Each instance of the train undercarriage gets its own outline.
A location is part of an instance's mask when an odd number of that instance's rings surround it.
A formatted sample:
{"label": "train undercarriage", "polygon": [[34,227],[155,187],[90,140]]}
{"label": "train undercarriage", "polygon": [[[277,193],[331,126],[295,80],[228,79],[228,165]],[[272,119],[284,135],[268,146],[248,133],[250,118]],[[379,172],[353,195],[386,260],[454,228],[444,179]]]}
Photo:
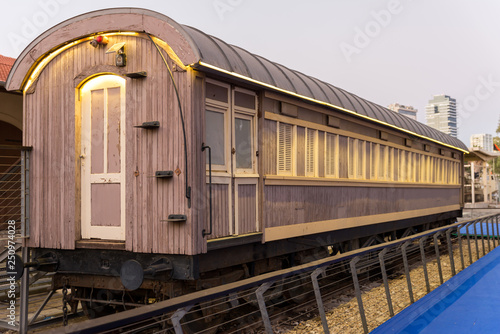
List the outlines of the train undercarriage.
{"label": "train undercarriage", "polygon": [[[441,214],[353,229],[345,230],[262,244],[259,235],[209,243],[208,253],[196,256],[166,255],[135,253],[121,250],[81,249],[70,251],[51,249],[32,249],[34,259],[50,256],[57,259],[58,266],[51,285],[54,290],[61,289],[67,291],[66,300],[72,311],[76,312],[79,302],[88,318],[94,318],[137,307],[150,304],[274,271],[288,268],[337,254],[394,240],[452,223],[461,215],[460,210]],[[128,272],[128,275],[141,277],[124,277],[123,264],[129,261],[137,261],[144,269],[140,272]],[[285,297],[300,302],[302,290],[288,289],[293,294]],[[136,283],[140,278],[140,287],[134,290],[130,289],[130,282]],[[219,321],[201,313],[199,318],[208,319],[211,323]],[[199,326],[207,325],[193,321],[193,332]]]}

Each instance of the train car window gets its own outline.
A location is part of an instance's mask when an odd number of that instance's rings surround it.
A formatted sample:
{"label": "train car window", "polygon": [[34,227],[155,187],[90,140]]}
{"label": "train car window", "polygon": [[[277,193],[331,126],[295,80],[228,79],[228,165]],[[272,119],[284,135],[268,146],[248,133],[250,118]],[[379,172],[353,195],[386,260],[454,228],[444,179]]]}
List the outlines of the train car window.
{"label": "train car window", "polygon": [[401,182],[405,182],[407,181],[406,164],[406,151],[402,150],[400,152],[399,168],[400,174],[400,180]]}
{"label": "train car window", "polygon": [[390,147],[388,149],[388,155],[387,159],[388,163],[386,177],[387,180],[393,180],[393,174],[394,176],[393,167],[393,149],[394,148]]}
{"label": "train car window", "polygon": [[256,108],[255,104],[256,102],[255,95],[247,94],[239,91],[235,91],[234,94],[234,105],[249,109],[254,109]]}
{"label": "train car window", "polygon": [[357,173],[357,178],[362,179],[366,178],[365,177],[365,161],[366,157],[365,146],[365,142],[361,140],[357,140],[357,169],[356,175]]}
{"label": "train car window", "polygon": [[419,164],[420,162],[419,171],[419,182],[425,182],[425,156],[421,154],[419,154],[419,159],[420,157]]}
{"label": "train car window", "polygon": [[325,146],[326,150],[325,155],[325,175],[328,177],[338,177],[337,160],[338,162],[338,136],[330,133],[326,133],[325,139],[326,143]]}
{"label": "train car window", "polygon": [[355,174],[355,150],[354,139],[352,138],[348,138],[348,176],[349,178],[353,178],[355,177],[354,172]]}
{"label": "train car window", "polygon": [[415,168],[414,177],[414,181],[416,182],[420,182],[420,154],[416,153],[414,153],[414,160],[415,158],[414,165],[414,170]]}
{"label": "train car window", "polygon": [[435,176],[434,157],[429,157],[430,163],[429,161],[430,166],[429,171],[430,169],[429,180],[431,183],[435,183]]}
{"label": "train car window", "polygon": [[208,81],[207,80],[206,87],[206,98],[209,99],[226,103],[228,103],[229,99],[228,98],[228,88],[218,85],[212,83]]}
{"label": "train car window", "polygon": [[439,159],[440,161],[439,167],[440,171],[440,181],[441,183],[445,183],[445,163],[444,159]]}
{"label": "train car window", "polygon": [[414,179],[414,166],[413,153],[411,152],[406,152],[406,157],[407,169],[407,182],[412,182]]}
{"label": "train car window", "polygon": [[253,167],[252,156],[253,158],[252,139],[252,123],[251,119],[235,117],[234,121],[235,141],[235,147],[236,168],[241,169],[250,169]]}
{"label": "train car window", "polygon": [[218,112],[210,110],[206,110],[206,144],[211,147],[212,161],[212,165],[225,165],[226,160],[225,151],[225,140],[226,142],[224,126],[225,122],[225,114],[222,112]]}
{"label": "train car window", "polygon": [[444,176],[444,181],[446,184],[450,184],[450,173],[451,171],[450,161],[446,160],[445,163],[446,167],[444,168],[445,178]]}
{"label": "train car window", "polygon": [[450,183],[452,184],[456,184],[456,167],[455,162],[450,162],[451,166],[451,170]]}
{"label": "train car window", "polygon": [[442,163],[442,159],[438,158],[436,158],[437,162],[437,181],[438,183],[442,183],[443,179],[443,175],[442,170],[443,172]]}
{"label": "train car window", "polygon": [[380,145],[379,151],[379,155],[378,172],[379,170],[378,179],[380,180],[384,180],[385,178],[385,174],[387,170],[387,153],[386,148],[388,148],[384,145]]}
{"label": "train car window", "polygon": [[430,183],[431,181],[431,176],[430,171],[431,171],[430,167],[431,163],[430,157],[426,155],[425,157],[426,173],[425,181],[426,183]]}
{"label": "train car window", "polygon": [[394,148],[393,153],[393,180],[396,181],[400,181],[399,176],[399,156],[400,152],[399,149]]}
{"label": "train car window", "polygon": [[278,174],[285,175],[293,175],[293,139],[293,125],[288,124],[280,122],[278,122]]}
{"label": "train car window", "polygon": [[316,176],[316,160],[317,142],[317,131],[312,129],[306,129],[306,176]]}
{"label": "train car window", "polygon": [[372,143],[372,152],[371,157],[372,161],[371,166],[372,166],[371,173],[371,179],[376,180],[377,180],[378,176],[378,170],[379,150],[379,144]]}
{"label": "train car window", "polygon": [[365,142],[365,166],[366,170],[365,171],[366,179],[370,179],[371,177],[371,143],[369,142]]}
{"label": "train car window", "polygon": [[339,168],[338,175],[339,173],[339,178],[348,178],[348,138],[344,136],[339,136],[339,146],[338,144],[339,150],[339,159],[338,157],[339,165],[338,163]]}
{"label": "train car window", "polygon": [[433,183],[437,183],[439,181],[438,178],[438,159],[434,157],[433,158]]}

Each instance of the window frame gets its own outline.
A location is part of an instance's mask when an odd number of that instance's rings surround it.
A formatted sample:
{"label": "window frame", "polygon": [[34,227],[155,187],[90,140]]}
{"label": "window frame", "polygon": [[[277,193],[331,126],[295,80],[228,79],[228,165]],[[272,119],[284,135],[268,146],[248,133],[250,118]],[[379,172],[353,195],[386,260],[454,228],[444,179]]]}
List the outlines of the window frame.
{"label": "window frame", "polygon": [[[325,132],[325,139],[324,148],[325,152],[324,157],[324,171],[325,177],[335,178],[339,178],[339,138],[338,134],[333,133]],[[329,163],[332,163],[333,159],[333,174],[328,172],[332,170],[331,165],[329,169]],[[329,141],[328,139],[329,135],[331,138],[331,145],[329,145]],[[329,152],[329,148],[333,148],[334,150]],[[327,158],[330,157],[330,159]]]}
{"label": "window frame", "polygon": [[[297,145],[296,141],[297,141],[296,125],[284,122],[279,122],[278,120],[277,124],[276,145],[277,149],[276,156],[276,174],[286,176],[295,176],[296,174]],[[291,139],[290,162],[291,166],[289,171],[280,171],[280,132],[281,134],[280,125],[282,124],[285,126],[291,126],[291,135],[290,133]]]}
{"label": "window frame", "polygon": [[[318,130],[310,128],[305,128],[305,145],[304,170],[305,176],[310,177],[317,177],[318,173]],[[313,142],[312,151],[313,149],[312,156],[312,171],[308,171],[309,163],[309,158],[310,154],[309,150],[309,133],[311,130],[313,138],[312,140]]]}

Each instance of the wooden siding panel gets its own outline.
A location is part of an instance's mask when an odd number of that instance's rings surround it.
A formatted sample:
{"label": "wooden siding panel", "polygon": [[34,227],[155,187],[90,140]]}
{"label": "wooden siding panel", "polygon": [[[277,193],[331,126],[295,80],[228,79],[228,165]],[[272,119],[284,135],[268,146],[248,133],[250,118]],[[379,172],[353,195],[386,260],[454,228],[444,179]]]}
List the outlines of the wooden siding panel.
{"label": "wooden siding panel", "polygon": [[348,178],[348,146],[347,142],[348,142],[347,137],[343,136],[339,136],[338,138],[339,142],[339,177],[342,178]]}
{"label": "wooden siding panel", "polygon": [[317,221],[342,218],[363,216],[422,209],[452,205],[457,203],[459,199],[459,189],[421,188],[398,188],[390,187],[386,188],[368,187],[330,187],[298,186],[265,186],[266,201],[264,202],[265,210],[266,227],[284,226]]}
{"label": "wooden siding panel", "polygon": [[259,155],[264,161],[264,169],[262,172],[263,175],[277,175],[277,122],[268,120],[264,120],[264,133],[260,134],[263,139],[262,146],[262,154]]}
{"label": "wooden siding panel", "polygon": [[[224,184],[212,184],[212,195],[213,205],[212,209],[213,221],[213,234],[207,237],[209,239],[213,239],[230,235],[229,230],[229,223],[230,219],[229,214],[229,186]],[[209,210],[206,210],[206,218],[209,222]]]}
{"label": "wooden siding panel", "polygon": [[318,172],[318,176],[321,177],[325,177],[325,132],[321,131],[318,131],[318,145],[317,156]]}
{"label": "wooden siding panel", "polygon": [[371,177],[371,168],[372,164],[371,155],[371,143],[367,142],[365,143],[366,157],[366,178],[368,181]]}
{"label": "wooden siding panel", "polygon": [[238,221],[239,229],[238,234],[244,234],[254,232],[256,231],[256,185],[252,184],[245,185],[238,185]]}
{"label": "wooden siding panel", "polygon": [[299,176],[305,176],[305,149],[306,151],[305,144],[305,128],[297,126],[296,130],[297,134],[296,139],[297,148],[296,159],[296,175]]}
{"label": "wooden siding panel", "polygon": [[[171,80],[160,56],[150,41],[141,37],[123,36],[109,36],[109,43],[127,42],[127,66],[123,68],[114,67],[114,55],[105,55],[103,48],[91,48],[86,42],[65,51],[53,59],[42,72],[33,87],[35,92],[26,95],[24,143],[33,145],[32,166],[31,238],[28,246],[72,249],[80,236],[79,144],[80,128],[79,102],[76,98],[75,89],[86,77],[102,72],[115,72],[122,76],[125,72],[146,71],[149,75],[144,79],[127,79],[126,88],[126,188],[126,249],[130,251],[187,254],[197,254],[205,246],[198,225],[205,221],[205,212],[201,209],[201,220],[187,208],[184,177],[185,173],[184,145],[177,101]],[[174,77],[180,93],[188,134],[188,158],[194,156],[200,148],[203,134],[199,135],[200,117],[192,117],[191,72],[174,72]],[[177,170],[181,173],[170,180],[158,180],[153,176],[156,170]],[[154,131],[132,128],[143,122],[160,120],[160,129]],[[169,214],[187,214],[190,221],[186,223],[170,223],[165,221]],[[197,181],[191,181],[203,195],[204,183],[199,175]],[[198,161],[197,166],[190,166],[190,180],[194,180],[195,171],[205,162]],[[197,133],[196,139],[188,133]],[[198,123],[190,127],[195,119]],[[173,61],[168,63],[173,68]]]}
{"label": "wooden siding panel", "polygon": [[191,183],[192,191],[192,210],[190,210],[191,216],[189,217],[191,222],[199,222],[193,224],[191,241],[193,244],[193,252],[206,252],[206,240],[202,235],[202,229],[209,230],[209,222],[205,216],[205,211],[208,211],[208,197],[206,197],[207,191],[205,172],[206,168],[205,154],[195,154],[193,153],[200,150],[205,137],[204,128],[205,121],[204,116],[205,97],[204,90],[204,82],[203,78],[198,76],[196,72],[190,70],[191,80],[192,84],[191,107],[192,113],[188,114],[189,120],[186,124],[191,124],[192,140],[190,144],[191,150],[190,156],[192,157],[190,168]]}

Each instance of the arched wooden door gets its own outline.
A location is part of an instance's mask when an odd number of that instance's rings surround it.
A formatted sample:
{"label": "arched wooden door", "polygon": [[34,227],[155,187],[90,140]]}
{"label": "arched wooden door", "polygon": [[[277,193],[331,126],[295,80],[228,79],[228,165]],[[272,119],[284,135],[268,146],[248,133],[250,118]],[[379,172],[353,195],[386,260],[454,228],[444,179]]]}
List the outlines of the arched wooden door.
{"label": "arched wooden door", "polygon": [[81,227],[82,239],[125,240],[125,79],[114,75],[102,75],[87,81],[81,89],[81,153],[80,157],[81,179]]}

